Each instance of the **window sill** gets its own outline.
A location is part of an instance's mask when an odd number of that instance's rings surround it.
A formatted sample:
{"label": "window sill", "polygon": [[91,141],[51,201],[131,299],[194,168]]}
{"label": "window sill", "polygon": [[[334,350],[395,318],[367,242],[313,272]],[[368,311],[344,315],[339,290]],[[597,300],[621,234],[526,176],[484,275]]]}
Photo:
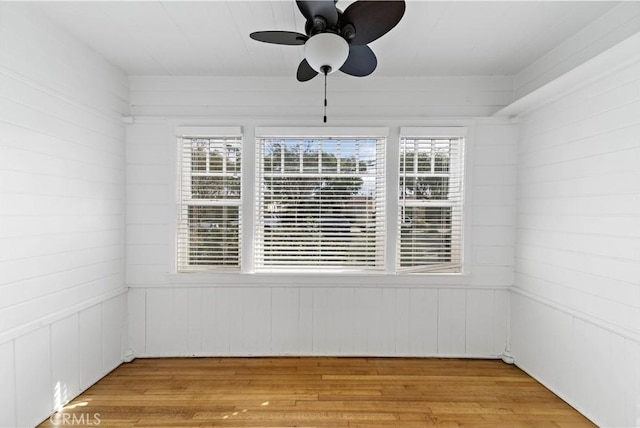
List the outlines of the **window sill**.
{"label": "window sill", "polygon": [[[471,276],[467,274],[451,273],[443,273],[439,274],[429,273],[394,274],[378,273],[283,273],[222,273],[167,273],[167,286],[203,287],[276,287],[313,288],[332,288],[336,287],[363,288],[391,287],[406,288],[438,287],[445,286],[461,286],[468,287],[471,283]],[[163,286],[161,283],[156,286]]]}

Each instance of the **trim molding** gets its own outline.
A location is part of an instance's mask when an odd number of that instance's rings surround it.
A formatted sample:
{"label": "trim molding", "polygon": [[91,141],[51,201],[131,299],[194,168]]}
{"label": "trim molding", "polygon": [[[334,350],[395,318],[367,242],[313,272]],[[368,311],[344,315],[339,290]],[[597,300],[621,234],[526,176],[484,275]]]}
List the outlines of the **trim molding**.
{"label": "trim molding", "polygon": [[631,64],[640,61],[640,33],[637,33],[602,53],[569,71],[537,89],[523,96],[495,113],[494,116],[516,117],[525,115],[529,112],[554,101],[566,95],[590,84],[599,79]]}
{"label": "trim molding", "polygon": [[640,344],[640,332],[628,328],[605,320],[585,312],[543,297],[528,292],[518,287],[513,287],[508,290],[514,293],[559,311],[593,325],[604,330]]}
{"label": "trim molding", "polygon": [[126,286],[121,288],[105,293],[54,313],[33,321],[29,323],[4,332],[0,333],[0,344],[11,341],[17,338],[36,330],[52,324],[55,322],[94,306],[127,293],[128,289]]}
{"label": "trim molding", "polygon": [[148,283],[131,283],[127,285],[131,288],[166,288],[237,287],[258,288],[262,287],[277,288],[298,288],[302,289],[319,288],[435,288],[474,290],[508,290],[508,286],[473,284],[472,274],[358,274],[325,274],[321,275],[297,274],[275,274],[263,273],[255,274],[231,273],[227,274],[221,273],[191,273],[187,274],[175,273],[166,273],[165,278],[166,282]]}

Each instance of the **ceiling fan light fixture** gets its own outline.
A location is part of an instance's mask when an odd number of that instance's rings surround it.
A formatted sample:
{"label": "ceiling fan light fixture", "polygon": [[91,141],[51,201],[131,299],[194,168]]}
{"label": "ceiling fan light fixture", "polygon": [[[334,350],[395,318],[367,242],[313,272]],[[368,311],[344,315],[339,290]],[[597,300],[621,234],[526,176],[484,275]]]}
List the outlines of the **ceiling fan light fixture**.
{"label": "ceiling fan light fixture", "polygon": [[324,74],[326,67],[330,67],[327,72],[331,73],[340,69],[346,61],[349,54],[349,44],[339,35],[332,33],[320,33],[313,36],[307,40],[304,46],[304,52],[305,58],[311,67],[316,71]]}

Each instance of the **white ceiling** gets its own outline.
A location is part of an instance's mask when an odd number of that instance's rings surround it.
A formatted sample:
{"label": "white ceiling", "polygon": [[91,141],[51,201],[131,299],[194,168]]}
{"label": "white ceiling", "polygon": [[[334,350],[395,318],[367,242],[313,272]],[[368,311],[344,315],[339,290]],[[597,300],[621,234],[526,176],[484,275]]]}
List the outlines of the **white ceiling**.
{"label": "white ceiling", "polygon": [[[303,55],[303,47],[265,44],[249,39],[249,33],[261,30],[290,30],[304,33],[304,20],[293,0],[240,1],[229,1],[63,2],[42,2],[37,5],[61,26],[129,75],[278,76],[293,76]],[[448,1],[442,2],[409,0],[402,21],[390,32],[370,45],[378,57],[376,76],[472,75],[514,75],[614,7],[618,2],[570,1],[494,2],[476,1],[468,2]],[[343,10],[353,1],[341,0],[336,4]]]}

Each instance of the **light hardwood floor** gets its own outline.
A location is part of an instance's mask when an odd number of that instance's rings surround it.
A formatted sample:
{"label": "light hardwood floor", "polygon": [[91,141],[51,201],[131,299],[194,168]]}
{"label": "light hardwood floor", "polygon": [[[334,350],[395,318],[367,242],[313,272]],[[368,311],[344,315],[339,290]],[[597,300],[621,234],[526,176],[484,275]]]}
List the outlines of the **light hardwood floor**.
{"label": "light hardwood floor", "polygon": [[120,366],[40,426],[76,426],[131,427],[379,427],[590,427],[594,425],[563,401],[516,367],[494,360],[377,358],[284,358],[187,358],[141,359]]}

